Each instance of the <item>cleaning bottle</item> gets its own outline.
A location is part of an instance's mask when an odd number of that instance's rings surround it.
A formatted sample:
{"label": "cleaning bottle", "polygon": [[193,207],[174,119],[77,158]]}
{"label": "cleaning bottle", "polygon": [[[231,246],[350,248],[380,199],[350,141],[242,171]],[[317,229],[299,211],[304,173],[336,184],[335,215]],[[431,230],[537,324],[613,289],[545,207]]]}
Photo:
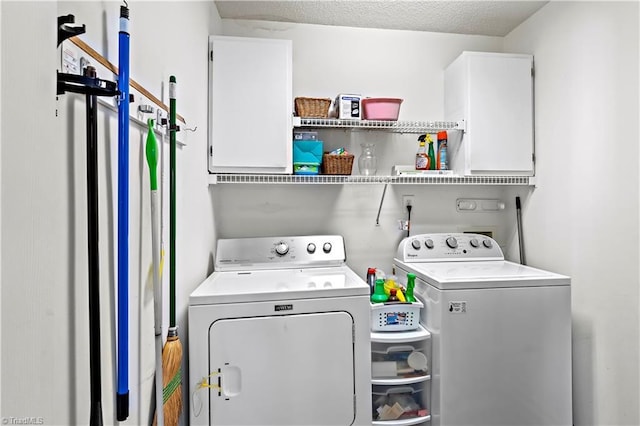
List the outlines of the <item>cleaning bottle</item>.
{"label": "cleaning bottle", "polygon": [[415,302],[416,300],[414,294],[415,281],[416,275],[412,273],[408,273],[407,276],[407,286],[405,294],[406,301],[409,302]]}
{"label": "cleaning bottle", "polygon": [[429,135],[421,135],[418,139],[419,143],[420,142],[418,151],[417,152],[415,162],[415,170],[428,170],[430,165],[425,143],[425,138]]}
{"label": "cleaning bottle", "polygon": [[430,135],[428,133],[427,136],[427,141],[429,145],[428,147],[429,167],[430,170],[436,170],[436,161],[433,144],[433,140],[432,140]]}
{"label": "cleaning bottle", "polygon": [[394,302],[396,302],[400,301],[397,295],[397,290],[398,289],[394,288],[390,290],[390,294],[388,298],[388,302],[396,301]]}
{"label": "cleaning bottle", "polygon": [[384,290],[384,280],[382,279],[377,279],[375,285],[375,290],[373,295],[371,295],[371,301],[375,303],[383,303],[387,301],[388,297]]}
{"label": "cleaning bottle", "polygon": [[391,275],[384,278],[384,286],[385,294],[389,295],[392,288],[396,288],[396,279],[395,275]]}
{"label": "cleaning bottle", "polygon": [[367,282],[370,288],[370,292],[371,296],[373,294],[375,289],[376,273],[376,269],[374,268],[368,268],[367,275]]}
{"label": "cleaning bottle", "polygon": [[448,140],[446,131],[442,131],[437,134],[437,144],[438,149],[437,156],[437,170],[448,170],[447,150],[447,146]]}

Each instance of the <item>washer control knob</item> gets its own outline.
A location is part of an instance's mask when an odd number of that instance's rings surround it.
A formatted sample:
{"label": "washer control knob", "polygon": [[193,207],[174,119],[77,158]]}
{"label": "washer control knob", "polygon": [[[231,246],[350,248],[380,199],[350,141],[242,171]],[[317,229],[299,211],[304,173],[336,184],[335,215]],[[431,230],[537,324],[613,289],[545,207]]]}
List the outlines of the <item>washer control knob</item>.
{"label": "washer control knob", "polygon": [[455,237],[447,237],[446,242],[447,246],[452,249],[454,249],[458,247],[458,243]]}
{"label": "washer control knob", "polygon": [[488,248],[492,248],[492,241],[488,239],[484,239],[486,240],[483,240],[483,243],[484,247]]}
{"label": "washer control knob", "polygon": [[472,238],[470,241],[470,245],[475,248],[478,248],[479,244],[478,240],[476,238]]}
{"label": "washer control knob", "polygon": [[434,247],[434,243],[432,239],[429,239],[425,240],[425,246],[429,249],[433,249]]}
{"label": "washer control knob", "polygon": [[280,242],[276,245],[275,249],[276,253],[281,256],[283,256],[287,254],[289,250],[289,246],[284,242]]}
{"label": "washer control knob", "polygon": [[331,243],[327,242],[323,244],[323,250],[325,253],[329,253],[332,249],[332,247]]}
{"label": "washer control knob", "polygon": [[307,247],[307,251],[309,254],[313,254],[314,253],[316,249],[316,245],[313,243],[309,243]]}
{"label": "washer control knob", "polygon": [[412,247],[417,250],[419,250],[421,246],[420,241],[414,239],[411,243]]}

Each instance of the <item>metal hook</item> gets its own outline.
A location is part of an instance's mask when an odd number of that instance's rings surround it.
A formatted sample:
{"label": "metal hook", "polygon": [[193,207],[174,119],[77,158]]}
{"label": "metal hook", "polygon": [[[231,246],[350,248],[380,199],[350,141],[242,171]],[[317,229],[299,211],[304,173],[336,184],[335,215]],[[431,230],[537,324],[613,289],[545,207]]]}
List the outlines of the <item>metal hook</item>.
{"label": "metal hook", "polygon": [[195,132],[197,130],[197,126],[193,127],[195,128],[185,128],[181,130]]}
{"label": "metal hook", "polygon": [[138,110],[142,113],[149,114],[153,114],[155,111],[154,107],[151,105],[146,104],[142,104],[138,106]]}
{"label": "metal hook", "polygon": [[86,32],[86,27],[83,23],[82,25],[75,24],[75,19],[74,15],[70,14],[65,16],[58,16],[57,20],[58,24],[57,45],[59,46],[63,41],[71,37],[76,36],[82,34]]}
{"label": "metal hook", "polygon": [[126,8],[128,8],[128,4],[126,0],[123,0],[124,3]]}

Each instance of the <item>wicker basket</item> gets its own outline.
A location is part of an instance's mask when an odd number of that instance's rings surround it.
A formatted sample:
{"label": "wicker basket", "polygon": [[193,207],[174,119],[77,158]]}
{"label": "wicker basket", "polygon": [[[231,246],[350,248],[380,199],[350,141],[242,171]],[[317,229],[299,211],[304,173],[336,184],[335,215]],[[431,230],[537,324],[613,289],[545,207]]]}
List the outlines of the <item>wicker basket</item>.
{"label": "wicker basket", "polygon": [[353,165],[354,155],[350,154],[342,155],[335,155],[324,153],[323,156],[323,160],[322,164],[323,174],[336,175],[351,175],[352,165]]}
{"label": "wicker basket", "polygon": [[313,118],[327,118],[331,101],[331,99],[325,98],[317,98],[297,97],[295,100],[295,105],[296,115],[300,117]]}

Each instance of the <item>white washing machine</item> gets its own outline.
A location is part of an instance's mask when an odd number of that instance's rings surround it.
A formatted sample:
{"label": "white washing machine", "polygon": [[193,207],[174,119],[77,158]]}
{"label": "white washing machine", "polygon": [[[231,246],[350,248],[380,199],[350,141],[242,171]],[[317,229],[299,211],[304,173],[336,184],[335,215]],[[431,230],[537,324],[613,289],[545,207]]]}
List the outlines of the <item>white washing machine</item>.
{"label": "white washing machine", "polygon": [[339,236],[297,236],[292,237],[226,239],[218,240],[214,272],[191,294],[189,304],[189,351],[190,425],[371,425],[370,291],[366,282],[347,266],[343,238]]}
{"label": "white washing machine", "polygon": [[565,276],[506,261],[498,244],[492,238],[475,234],[424,234],[406,238],[400,243],[394,263],[395,273],[404,278],[409,271],[417,275],[415,293],[424,305],[421,321],[432,335],[432,380],[431,423],[435,426],[544,426],[572,425],[571,323],[570,278]]}

